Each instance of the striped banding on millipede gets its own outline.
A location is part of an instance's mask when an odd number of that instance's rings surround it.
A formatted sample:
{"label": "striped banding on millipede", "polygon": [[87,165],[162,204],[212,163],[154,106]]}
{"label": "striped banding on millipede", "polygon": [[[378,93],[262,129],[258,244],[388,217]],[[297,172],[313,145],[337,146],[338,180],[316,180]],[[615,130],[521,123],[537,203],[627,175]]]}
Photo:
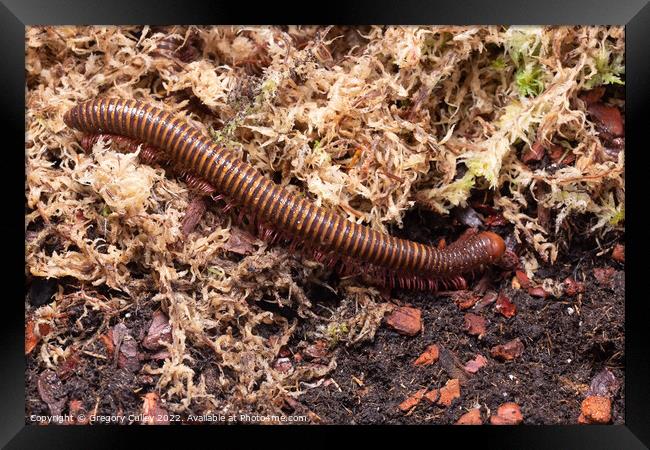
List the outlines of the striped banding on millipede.
{"label": "striped banding on millipede", "polygon": [[311,204],[308,200],[272,182],[230,150],[212,141],[197,128],[184,119],[153,106],[137,101],[112,98],[98,98],[77,105],[65,114],[64,121],[69,126],[87,133],[98,134],[115,134],[131,138],[161,150],[164,158],[213,187],[218,192],[252,213],[256,220],[271,224],[275,229],[284,231],[320,251],[410,276],[422,277],[426,280],[448,278],[475,270],[500,259],[505,250],[504,240],[493,232],[482,232],[442,249],[386,235],[353,222],[342,216]]}

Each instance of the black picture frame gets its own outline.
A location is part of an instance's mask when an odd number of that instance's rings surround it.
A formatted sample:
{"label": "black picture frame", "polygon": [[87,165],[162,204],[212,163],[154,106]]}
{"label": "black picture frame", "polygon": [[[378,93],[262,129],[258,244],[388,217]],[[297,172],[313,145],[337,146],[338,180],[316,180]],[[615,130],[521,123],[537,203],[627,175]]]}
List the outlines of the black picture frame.
{"label": "black picture frame", "polygon": [[[330,24],[612,24],[626,25],[626,174],[628,214],[626,220],[626,330],[625,425],[597,426],[439,427],[360,427],[362,432],[403,445],[415,445],[414,433],[428,445],[442,445],[449,438],[456,448],[472,441],[481,448],[549,448],[634,449],[650,447],[650,362],[645,322],[642,266],[643,251],[644,174],[646,149],[642,132],[650,98],[650,4],[644,0],[610,2],[581,0],[569,3],[557,0],[488,2],[477,0],[466,2],[326,2],[310,5],[311,11],[302,3],[290,6],[275,3],[247,4],[240,2],[159,1],[0,0],[0,48],[3,66],[0,93],[0,115],[7,130],[3,135],[4,181],[3,202],[7,212],[0,225],[5,243],[5,294],[0,343],[0,389],[1,393],[0,444],[9,448],[95,448],[123,446],[137,433],[147,432],[147,439],[179,439],[187,445],[194,445],[185,435],[191,428],[223,435],[229,427],[74,427],[25,425],[24,289],[24,248],[17,236],[24,236],[24,159],[16,150],[24,145],[25,118],[25,25],[93,24],[283,24],[287,23]],[[359,432],[351,427],[272,427],[238,428],[239,439],[249,439],[253,434],[270,442],[275,440],[276,428],[283,428],[281,442],[290,439],[289,445],[308,445],[318,433],[320,442],[334,444],[344,439],[337,429]]]}

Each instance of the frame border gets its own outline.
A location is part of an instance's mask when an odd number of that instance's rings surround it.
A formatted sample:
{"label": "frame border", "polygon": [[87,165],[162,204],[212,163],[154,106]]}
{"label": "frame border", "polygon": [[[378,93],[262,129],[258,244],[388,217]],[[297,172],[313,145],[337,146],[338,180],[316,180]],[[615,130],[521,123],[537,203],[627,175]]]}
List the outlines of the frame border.
{"label": "frame border", "polygon": [[[533,3],[510,0],[495,3],[476,0],[450,4],[423,3],[412,0],[395,3],[362,1],[354,4],[328,1],[320,11],[306,11],[303,4],[288,8],[269,3],[254,6],[214,1],[209,3],[166,0],[135,2],[124,0],[101,1],[59,0],[0,0],[0,28],[2,60],[7,66],[2,74],[0,119],[11,130],[5,148],[18,148],[24,145],[25,77],[25,27],[31,25],[86,24],[166,24],[173,23],[212,24],[334,23],[339,24],[418,24],[433,23],[458,24],[484,23],[505,24],[617,24],[626,26],[626,97],[627,183],[626,203],[641,207],[644,200],[642,182],[644,163],[642,128],[650,97],[650,58],[647,51],[650,38],[650,3],[646,0],[629,0],[612,4],[605,2],[546,0]],[[643,231],[641,217],[632,206],[626,222],[626,244],[629,262],[626,266],[625,425],[587,426],[574,425],[499,427],[395,427],[383,426],[281,427],[281,434],[288,431],[292,442],[312,442],[315,434],[333,444],[345,442],[339,433],[369,429],[372,435],[403,446],[417,435],[434,443],[443,437],[473,441],[484,447],[541,449],[554,447],[599,449],[622,448],[650,448],[650,389],[650,357],[645,342],[648,327],[641,310],[644,299],[638,262],[643,262],[644,250],[639,245]],[[8,448],[77,448],[86,446],[114,448],[147,427],[86,427],[42,427],[25,425],[25,361],[23,345],[24,329],[24,248],[18,239],[8,239],[9,271],[5,271],[12,292],[4,306],[7,319],[0,328],[0,378],[0,396],[5,410],[0,425],[0,444]],[[5,236],[24,236],[24,194],[24,159],[16,152],[7,152],[11,168],[5,175],[7,209],[17,211],[0,224]],[[187,445],[185,434],[190,427],[156,427],[157,434],[148,433],[146,438],[160,440],[174,438]],[[276,428],[255,427],[255,435],[268,444],[278,439]],[[253,435],[236,427],[245,442]],[[202,431],[213,431],[214,427],[200,427]],[[219,437],[227,431],[218,426]]]}

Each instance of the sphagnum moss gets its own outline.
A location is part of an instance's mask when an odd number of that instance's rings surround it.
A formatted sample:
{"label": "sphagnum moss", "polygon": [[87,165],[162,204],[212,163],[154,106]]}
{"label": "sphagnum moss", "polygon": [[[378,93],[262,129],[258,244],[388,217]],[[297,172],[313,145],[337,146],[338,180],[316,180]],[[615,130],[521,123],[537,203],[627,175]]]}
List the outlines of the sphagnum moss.
{"label": "sphagnum moss", "polygon": [[[138,99],[183,114],[198,127],[233,145],[258,170],[307,195],[316,203],[383,232],[390,225],[401,226],[403,215],[417,203],[442,215],[467,204],[473,193],[488,192],[491,205],[501,212],[524,247],[525,268],[535,269],[538,257],[550,262],[557,258],[566,223],[577,214],[588,214],[585,232],[602,233],[623,227],[624,195],[624,153],[609,158],[578,94],[583,90],[624,83],[624,30],[620,27],[329,27],[29,27],[26,32],[27,104],[26,269],[30,276],[74,279],[84,287],[75,293],[60,288],[49,305],[28,309],[27,316],[51,327],[34,356],[44,367],[55,368],[71,353],[95,344],[117,317],[148,304],[164,309],[174,330],[168,358],[162,364],[146,363],[142,371],[153,375],[170,411],[246,411],[278,414],[283,396],[297,394],[336,365],[297,367],[285,373],[273,367],[277,353],[294,336],[299,317],[323,323],[315,337],[351,344],[373,337],[385,307],[380,293],[349,278],[333,288],[343,300],[329,320],[321,317],[306,290],[305,280],[322,280],[323,267],[255,239],[246,254],[234,256],[230,221],[209,208],[190,237],[182,239],[181,222],[190,198],[187,186],[158,168],[142,164],[132,155],[122,155],[102,141],[86,154],[63,122],[63,113],[78,102],[99,95]],[[523,165],[517,154],[537,142],[547,146],[561,142],[575,157],[573,163],[556,167]],[[101,326],[79,325],[76,336],[67,333],[66,314],[73,306],[100,312]],[[192,349],[209,348],[217,366],[216,382],[199,369]],[[552,211],[555,218],[546,226],[528,208],[533,200]],[[278,313],[264,309],[263,304],[274,304]]]}

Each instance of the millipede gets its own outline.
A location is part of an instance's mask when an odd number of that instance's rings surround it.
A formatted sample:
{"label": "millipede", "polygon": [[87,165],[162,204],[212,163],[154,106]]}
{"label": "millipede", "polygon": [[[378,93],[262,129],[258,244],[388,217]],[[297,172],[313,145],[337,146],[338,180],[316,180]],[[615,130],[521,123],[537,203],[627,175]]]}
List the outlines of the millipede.
{"label": "millipede", "polygon": [[435,291],[440,283],[457,287],[464,285],[464,275],[498,262],[505,252],[505,243],[499,235],[491,231],[476,232],[442,248],[435,247],[387,235],[352,221],[343,216],[312,204],[309,200],[278,185],[260,173],[230,149],[215,142],[186,120],[160,108],[139,101],[114,98],[97,98],[80,103],[65,113],[64,122],[70,127],[88,134],[81,140],[86,147],[101,135],[143,146],[141,151],[147,161],[166,161],[186,176],[192,184],[207,194],[217,193],[231,205],[237,206],[251,218],[250,222],[268,239],[274,239],[278,236],[286,237],[293,245],[312,252],[317,260],[348,273],[354,268],[370,277],[375,283],[386,286]]}

